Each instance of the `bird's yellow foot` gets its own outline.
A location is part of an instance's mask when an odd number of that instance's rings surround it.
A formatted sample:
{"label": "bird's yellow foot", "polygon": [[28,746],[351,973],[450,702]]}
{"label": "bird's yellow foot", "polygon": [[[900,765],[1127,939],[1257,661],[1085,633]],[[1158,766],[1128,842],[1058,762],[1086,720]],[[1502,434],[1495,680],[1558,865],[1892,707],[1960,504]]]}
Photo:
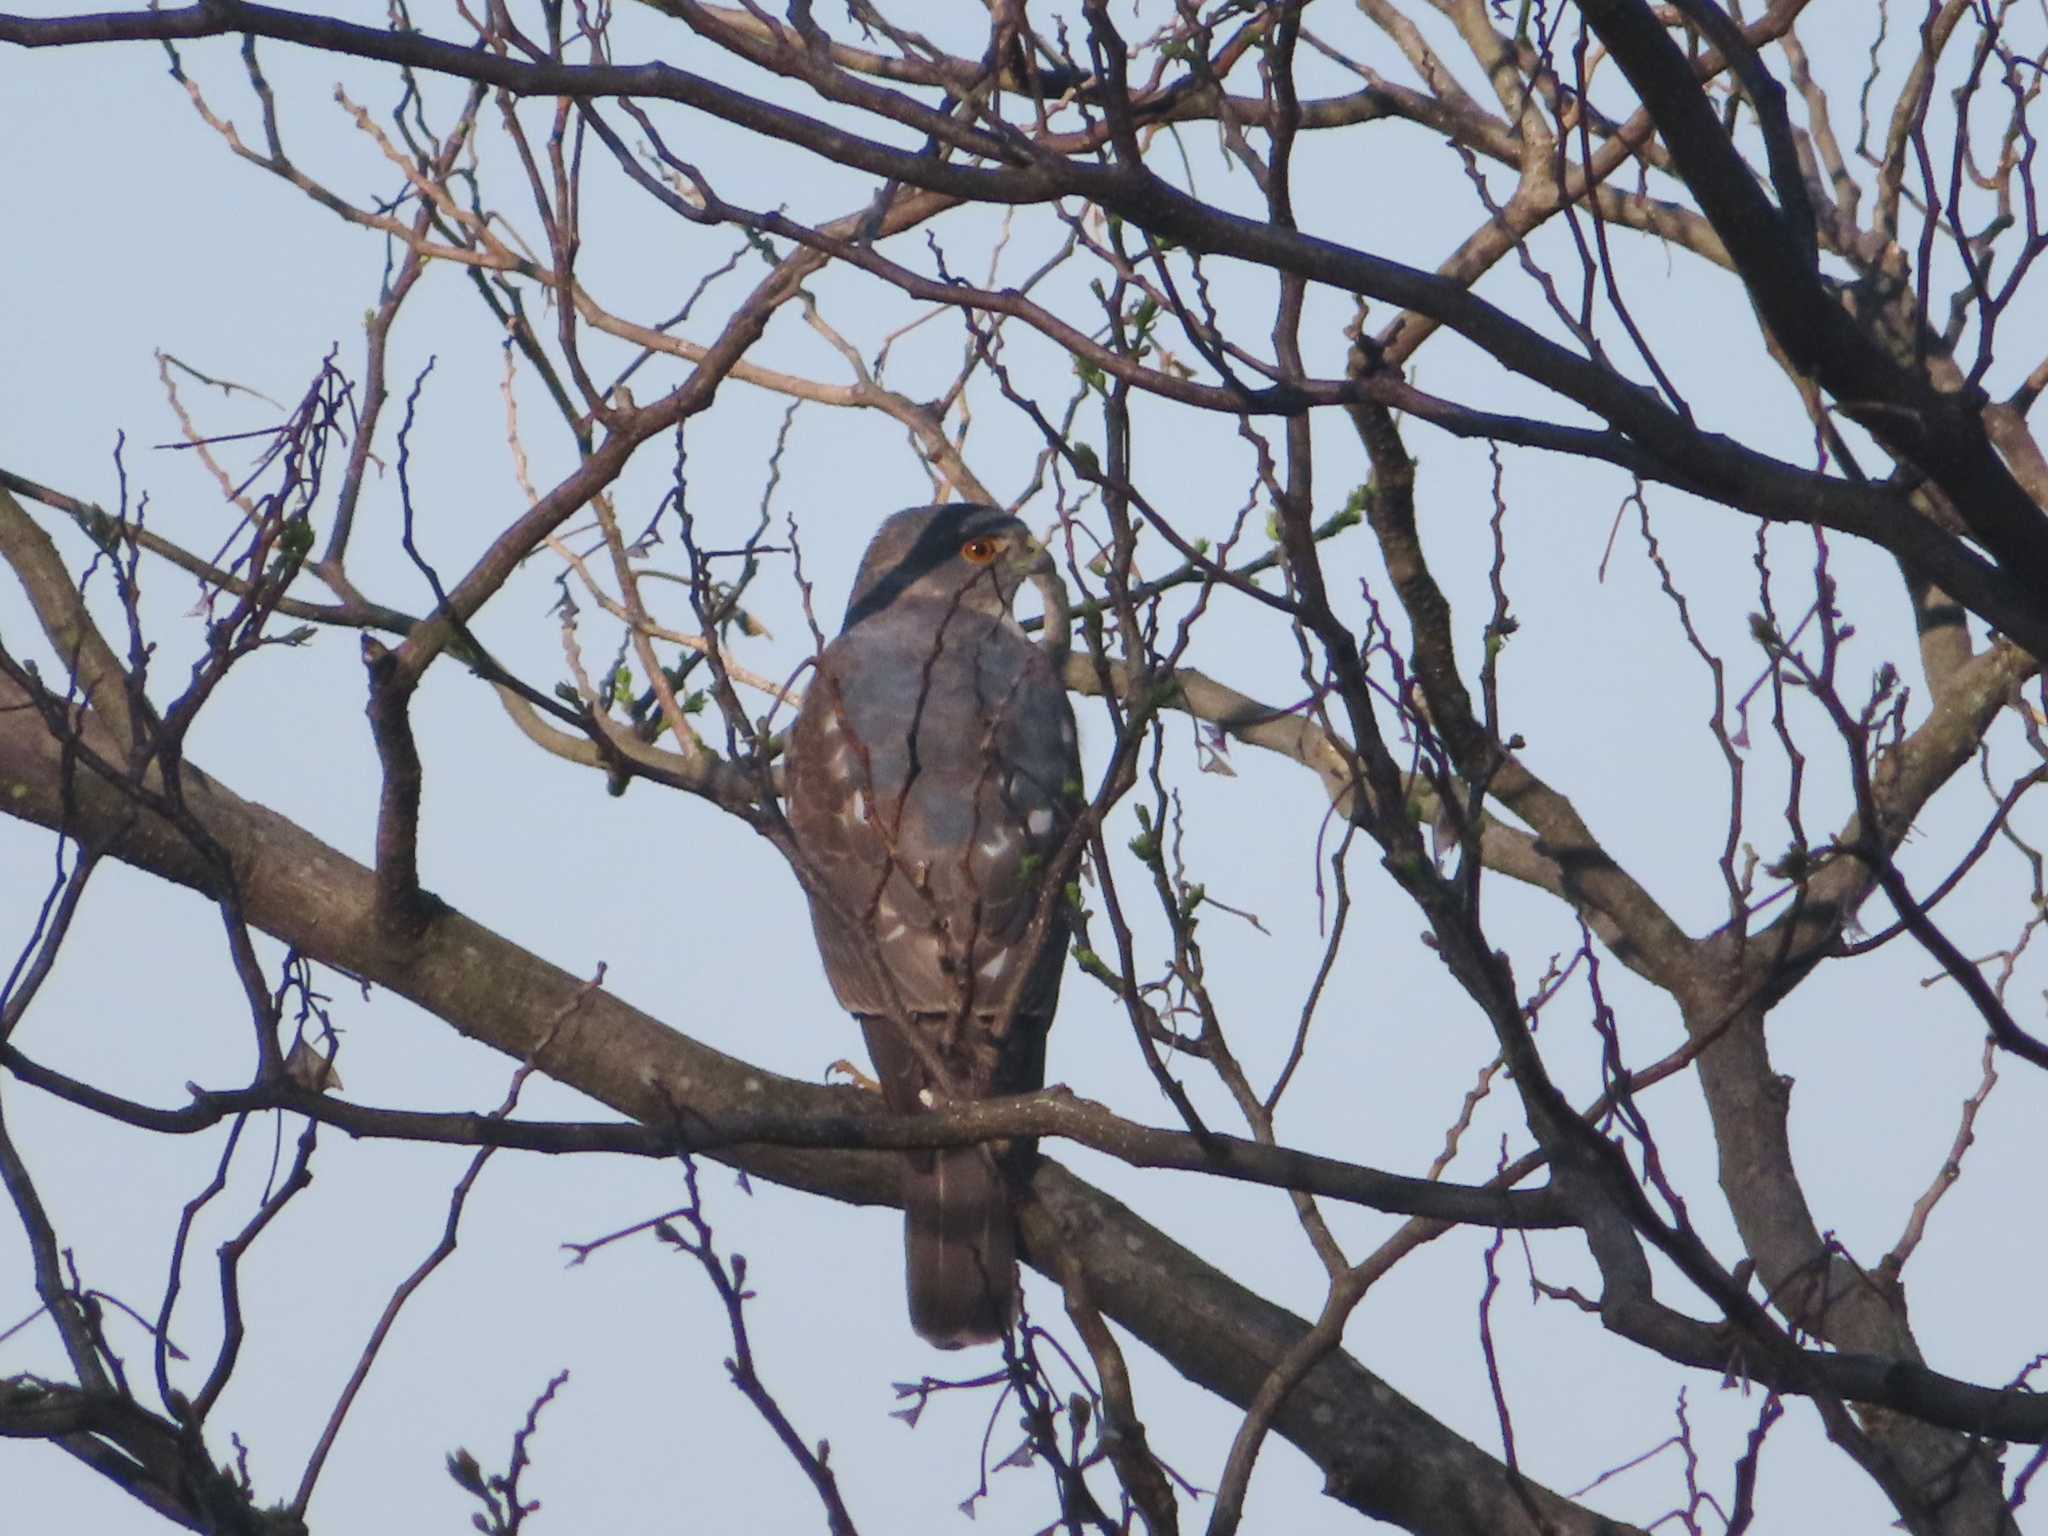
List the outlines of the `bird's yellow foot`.
{"label": "bird's yellow foot", "polygon": [[834,1061],[826,1069],[825,1077],[828,1082],[837,1074],[842,1074],[853,1086],[878,1095],[882,1092],[881,1085],[850,1060],[842,1058]]}

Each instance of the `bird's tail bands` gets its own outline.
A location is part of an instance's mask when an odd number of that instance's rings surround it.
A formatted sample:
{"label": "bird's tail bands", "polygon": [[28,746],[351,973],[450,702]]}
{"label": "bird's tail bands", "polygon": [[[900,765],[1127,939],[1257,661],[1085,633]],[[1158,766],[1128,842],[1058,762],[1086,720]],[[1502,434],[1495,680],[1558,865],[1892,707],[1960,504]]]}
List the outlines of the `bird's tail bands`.
{"label": "bird's tail bands", "polygon": [[907,1291],[910,1317],[916,1332],[940,1348],[958,1348],[999,1340],[1017,1315],[1019,1301],[1013,1214],[1006,1182],[988,1148],[966,1146],[913,1155],[907,1160],[904,1189]]}

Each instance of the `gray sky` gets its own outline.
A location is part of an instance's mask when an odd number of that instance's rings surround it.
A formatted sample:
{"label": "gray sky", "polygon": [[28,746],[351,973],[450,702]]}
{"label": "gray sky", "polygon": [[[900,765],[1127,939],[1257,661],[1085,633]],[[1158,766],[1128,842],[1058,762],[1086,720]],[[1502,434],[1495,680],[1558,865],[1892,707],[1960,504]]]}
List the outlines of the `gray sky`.
{"label": "gray sky", "polygon": [[[382,245],[229,155],[148,46],[0,57],[0,200],[16,214],[0,257],[0,464],[112,507],[115,439],[154,529],[208,551],[232,526],[167,410],[152,350],[290,401],[332,345],[354,373]],[[499,1468],[527,1405],[557,1369],[572,1371],[533,1444],[540,1530],[820,1529],[814,1497],[721,1371],[731,1343],[701,1273],[642,1238],[569,1268],[562,1249],[678,1203],[674,1168],[504,1153],[484,1172],[453,1257],[407,1309],[340,1438],[311,1511],[318,1530],[460,1528],[471,1508],[441,1467],[457,1445]],[[804,1079],[859,1050],[817,967],[798,889],[769,848],[705,805],[643,783],[614,800],[597,777],[532,750],[475,681],[444,664],[414,710],[426,771],[422,879],[465,913],[722,1050]],[[1588,813],[1610,850],[1697,932],[1720,920],[1728,777],[1703,723],[1712,704],[1628,513],[1604,581],[1594,579],[1627,483],[1618,475],[1511,450],[1503,470],[1516,636],[1502,659],[1508,728]],[[913,1431],[891,1418],[893,1382],[988,1367],[926,1349],[902,1316],[899,1217],[753,1186],[707,1164],[703,1189],[722,1247],[747,1255],[759,1367],[807,1438],[824,1440],[865,1531],[953,1529],[992,1401],[988,1392],[942,1396]],[[1884,1252],[1939,1165],[1979,1073],[1980,1023],[1921,952],[1898,944],[1810,981],[1775,1021],[1773,1053],[1796,1087],[1795,1145],[1820,1222],[1866,1261]],[[465,1156],[322,1136],[315,1181],[245,1268],[250,1338],[213,1429],[242,1435],[260,1489],[284,1499],[390,1289],[433,1245]],[[1351,861],[1353,928],[1280,1129],[1287,1143],[1409,1173],[1424,1170],[1493,1046],[1362,842]],[[141,875],[106,869],[18,1045],[40,1059],[157,1105],[243,1079],[248,1026],[210,907]],[[1167,755],[1186,802],[1190,871],[1268,931],[1206,918],[1215,993],[1256,1081],[1277,1070],[1321,945],[1313,871],[1326,808],[1303,769],[1238,747],[1232,777],[1201,774],[1181,724]],[[1508,1242],[1494,1318],[1523,1466],[1565,1493],[1665,1438],[1681,1384],[1710,1483],[1721,1496],[1759,1399],[1712,1376],[1650,1365],[1565,1304],[1531,1305],[1519,1243]],[[1909,1280],[1929,1364],[1996,1383],[2041,1349],[2040,1076],[2009,1064]],[[191,760],[359,859],[368,858],[377,784],[353,636],[329,633],[242,665],[193,736]],[[220,1157],[220,1133],[175,1142],[103,1125],[7,1080],[0,1101],[89,1283],[153,1314],[178,1212]],[[432,355],[412,451],[423,549],[456,572],[522,504],[506,450],[500,348],[459,274],[436,268],[399,325],[391,378],[400,395]],[[1734,287],[1687,257],[1629,248],[1623,268],[1633,303],[1705,419],[1789,459],[1810,459],[1809,433]],[[1346,1346],[1401,1391],[1489,1450],[1500,1442],[1474,1328],[1486,1234],[1457,1235],[1401,1264],[1354,1315]],[[828,631],[872,524],[927,488],[893,423],[809,406],[798,414],[770,510],[795,519]],[[1391,126],[1308,146],[1301,172],[1317,232],[1432,266],[1475,218],[1469,184],[1422,133]],[[1313,1316],[1321,1275],[1283,1196],[1049,1149],[1242,1280]],[[330,976],[348,1097],[391,1106],[490,1108],[513,1068],[402,1002]],[[679,224],[605,174],[592,175],[586,279],[624,313],[669,311],[736,242]],[[1737,691],[1757,676],[1753,526],[1730,511],[1651,492],[1655,529]],[[1472,642],[1485,616],[1491,471],[1484,449],[1413,425],[1425,534]],[[304,162],[355,198],[390,190],[391,171],[329,98],[336,79],[374,112],[393,96],[377,72],[270,46],[262,54]],[[1193,531],[1220,536],[1249,494],[1249,454],[1229,423],[1141,411],[1138,478]],[[785,402],[733,383],[688,432],[691,504],[712,538],[746,533]],[[1764,1457],[1761,1531],[1885,1529],[1889,1510],[1795,1404]],[[1109,996],[1070,973],[1049,1075],[1138,1119],[1171,1123]],[[857,205],[862,185],[674,110],[657,116],[734,195],[820,217]],[[161,1529],[110,1487],[44,1446],[0,1443],[0,1481],[27,1528]],[[1162,1457],[1212,1487],[1237,1416],[1134,1345],[1138,1403]],[[211,1252],[261,1195],[275,1129],[248,1129],[226,1194],[195,1235],[174,1341],[203,1363],[219,1337]],[[1293,644],[1242,602],[1220,601],[1191,659],[1271,702],[1299,696]],[[510,667],[545,687],[563,676],[552,564],[538,559],[489,607],[481,631]],[[1857,628],[1850,675],[1911,652],[1905,605],[1888,559],[1839,539],[1830,557]],[[1694,1219],[1725,1258],[1737,1255],[1690,1080],[1647,1101]],[[1252,1490],[1249,1530],[1356,1528],[1299,1454],[1271,1440]],[[1578,934],[1558,905],[1491,879],[1490,920],[1526,991]],[[2017,856],[1996,850],[1947,908],[1966,953],[2010,943],[2027,886]],[[367,491],[356,574],[373,597],[421,612],[432,599],[396,550],[397,488],[388,474]],[[202,639],[188,577],[144,567],[160,697],[175,689]],[[50,863],[44,835],[0,820],[0,949],[27,937]],[[993,393],[980,397],[968,458],[1000,496],[1022,488],[1036,439]],[[1510,410],[1533,401],[1470,348],[1444,338],[1418,361],[1424,387]],[[1974,834],[1985,799],[1967,771],[1932,808],[1905,866],[1925,879]],[[814,285],[825,315],[867,350],[914,311],[836,273]],[[1671,1006],[1611,966],[1603,973],[1634,1065],[1681,1038]],[[1784,763],[1760,728],[1748,760],[1749,836],[1767,860],[1783,848]],[[1582,989],[1547,1014],[1542,1042],[1561,1080],[1583,1095],[1599,1077]],[[785,568],[757,592],[769,629],[747,664],[782,676],[811,646]],[[1528,1141],[1504,1091],[1485,1104],[1451,1174],[1474,1181]],[[1849,804],[1839,750],[1806,718],[1808,827],[1837,826]],[[1650,1521],[1675,1502],[1670,1452],[1590,1497],[1615,1516]],[[942,317],[900,347],[891,379],[912,396],[955,364],[960,327]],[[978,1522],[1022,1532],[1050,1517],[1040,1473],[1000,1473]],[[1340,418],[1318,422],[1319,512],[1333,511],[1366,469]],[[837,355],[786,313],[755,358],[836,381]],[[187,50],[218,111],[255,123],[230,44]],[[33,1305],[19,1230],[0,1222],[0,1330]],[[543,487],[571,462],[528,379],[521,416]],[[687,60],[696,44],[636,13],[621,17],[619,54]],[[1784,612],[1810,601],[1811,536],[1773,535]],[[182,385],[206,431],[267,425],[273,409]],[[670,467],[654,444],[620,485],[622,514],[644,522]],[[1533,1241],[1541,1278],[1590,1288],[1596,1277],[1575,1240]],[[0,1344],[0,1373],[62,1367],[48,1327]],[[961,271],[984,269],[990,219],[938,226]],[[1014,354],[1049,400],[1064,397],[1065,364],[1020,334]],[[1379,576],[1358,534],[1330,555],[1354,620],[1358,578]],[[1222,279],[1240,327],[1263,339],[1262,279]],[[1348,1207],[1330,1221],[1356,1255],[1398,1224]],[[574,1118],[600,1110],[536,1078],[525,1111]],[[1540,318],[1527,275],[1506,263],[1483,291]],[[1336,368],[1344,305],[1319,298],[1318,370]],[[1210,190],[1250,204],[1217,167],[1211,130],[1186,131]],[[18,591],[0,585],[0,634],[38,655]],[[1005,275],[1025,272],[1049,235],[1021,217]],[[1032,1275],[1027,1300],[1064,1337],[1056,1293]],[[758,267],[707,298],[699,339]],[[2032,963],[2011,994],[2038,1017],[2042,970]],[[1084,708],[1084,743],[1099,764],[1110,731]],[[642,402],[680,375],[672,360],[645,370]],[[454,36],[456,19],[430,6],[419,23]],[[614,643],[590,615],[593,660]],[[1196,1097],[1235,1129],[1220,1093]],[[1018,1438],[1005,1412],[993,1457]]]}

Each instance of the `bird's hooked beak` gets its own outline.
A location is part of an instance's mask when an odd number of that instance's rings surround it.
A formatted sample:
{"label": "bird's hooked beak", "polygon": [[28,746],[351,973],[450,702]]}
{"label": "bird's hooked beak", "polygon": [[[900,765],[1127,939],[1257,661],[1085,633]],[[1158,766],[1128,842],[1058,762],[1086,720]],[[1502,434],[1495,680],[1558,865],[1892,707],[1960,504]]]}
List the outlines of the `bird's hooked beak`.
{"label": "bird's hooked beak", "polygon": [[1009,562],[1019,575],[1026,578],[1036,578],[1057,571],[1052,549],[1027,532],[1008,553]]}

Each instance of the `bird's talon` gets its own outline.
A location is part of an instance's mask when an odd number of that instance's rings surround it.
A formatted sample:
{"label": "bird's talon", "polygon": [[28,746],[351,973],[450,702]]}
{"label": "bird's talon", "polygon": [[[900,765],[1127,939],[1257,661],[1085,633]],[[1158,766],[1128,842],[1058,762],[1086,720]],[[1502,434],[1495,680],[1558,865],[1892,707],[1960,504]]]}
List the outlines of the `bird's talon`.
{"label": "bird's talon", "polygon": [[842,1058],[831,1063],[826,1069],[825,1077],[828,1082],[837,1074],[842,1074],[852,1086],[864,1091],[880,1095],[882,1091],[881,1085],[849,1060]]}

